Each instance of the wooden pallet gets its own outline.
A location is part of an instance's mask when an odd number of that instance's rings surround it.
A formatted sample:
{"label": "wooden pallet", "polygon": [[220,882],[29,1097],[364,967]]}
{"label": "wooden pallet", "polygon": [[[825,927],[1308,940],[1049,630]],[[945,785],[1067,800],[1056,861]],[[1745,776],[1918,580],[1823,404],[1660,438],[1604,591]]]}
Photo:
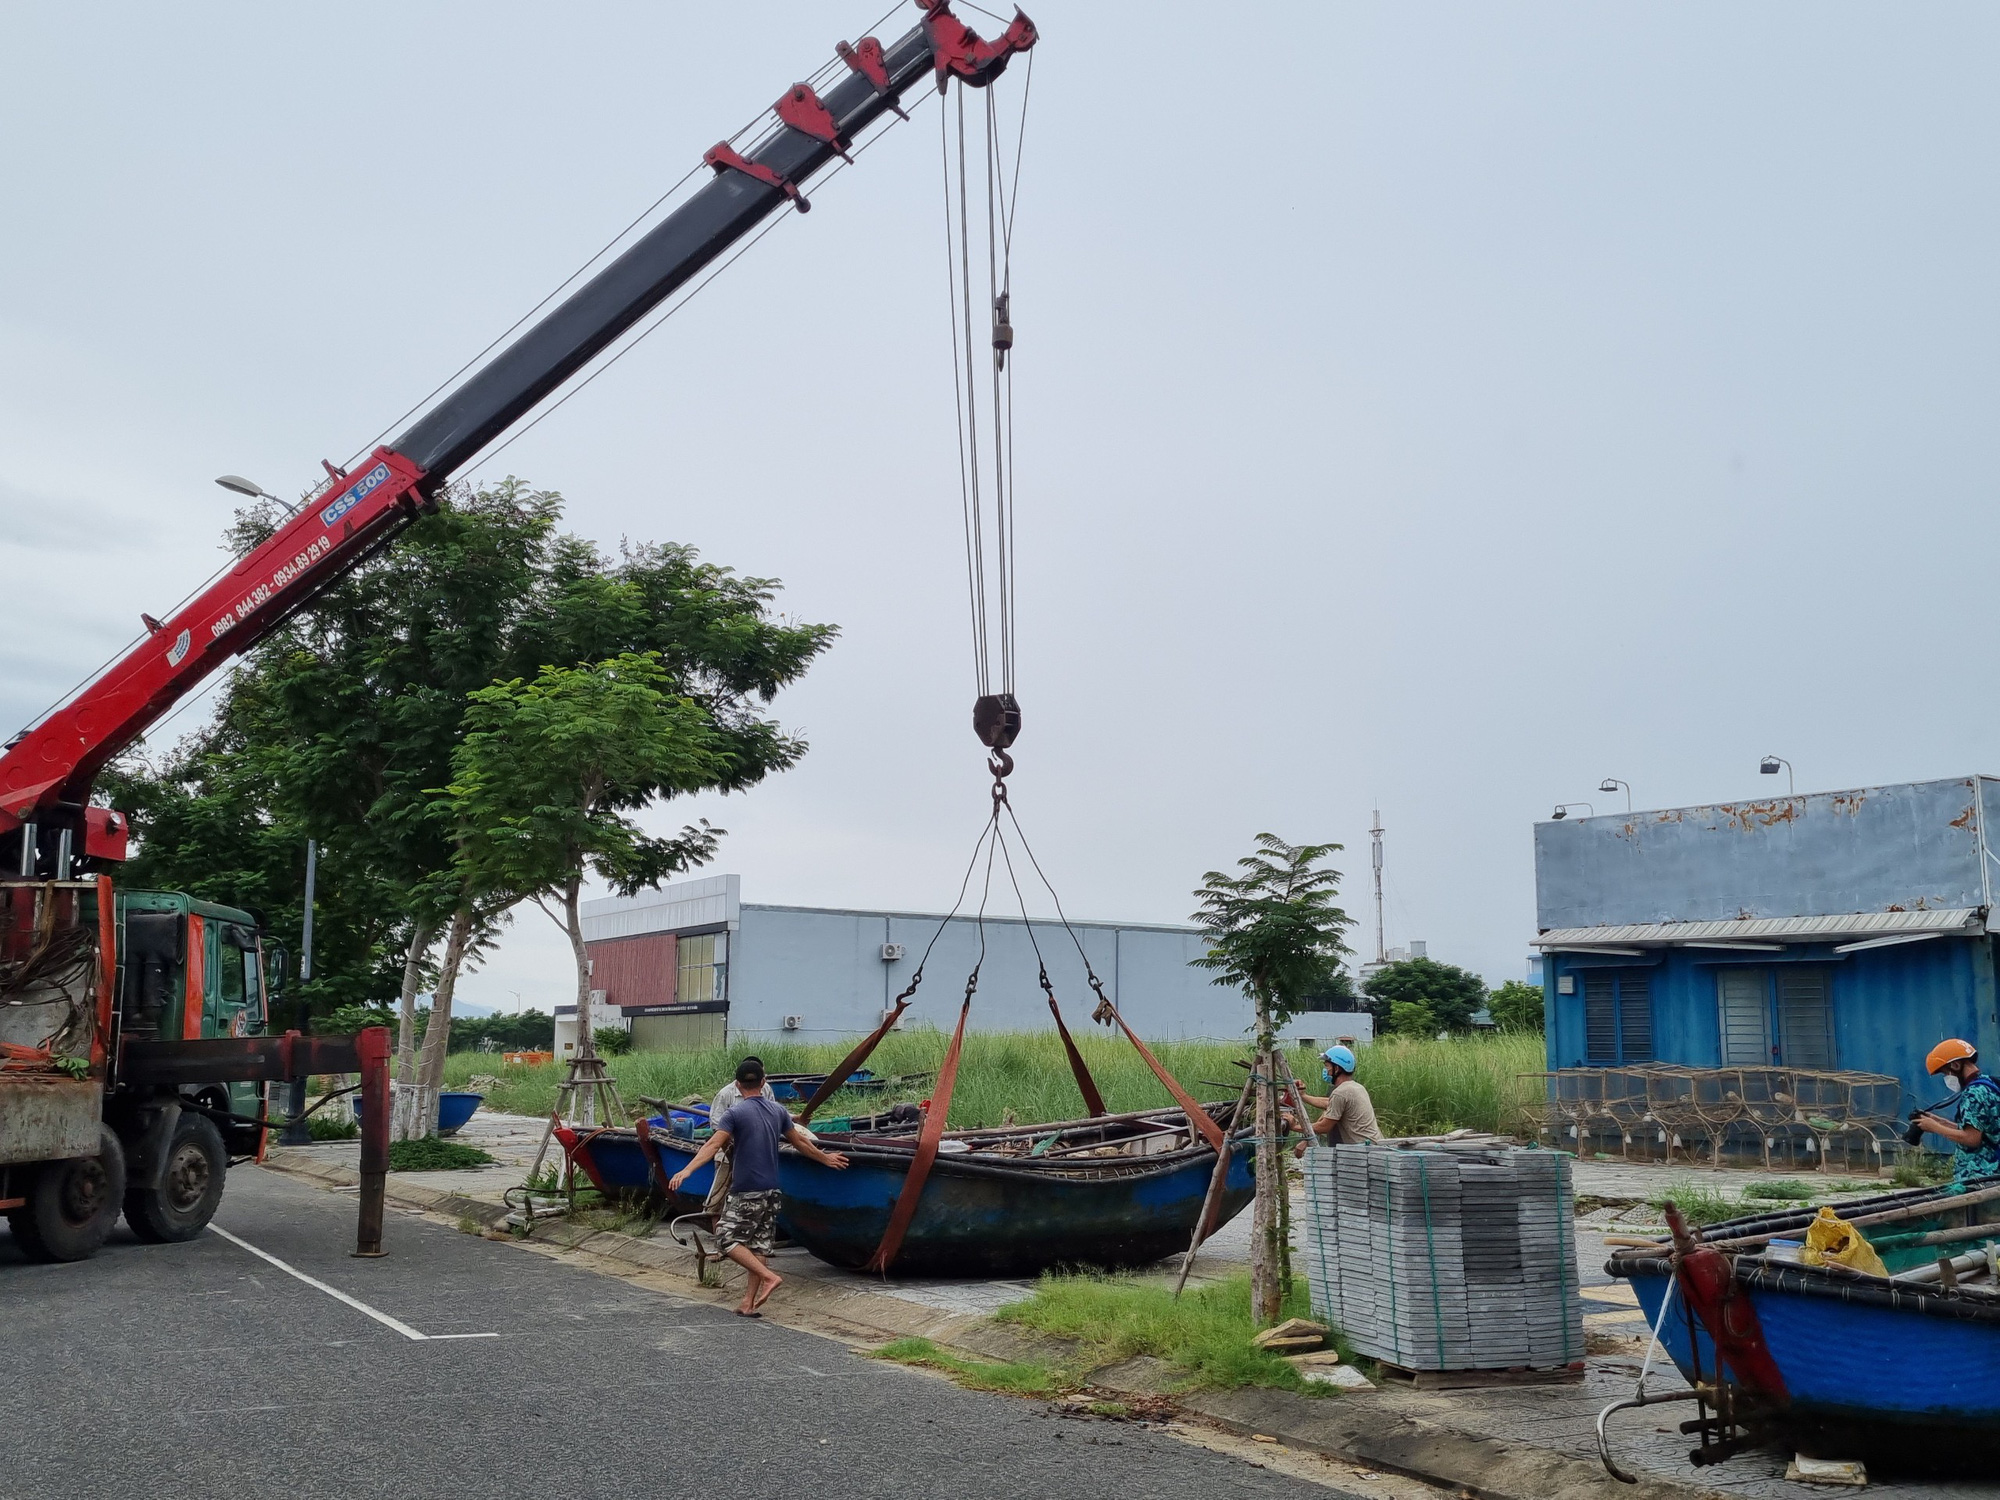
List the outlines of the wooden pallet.
{"label": "wooden pallet", "polygon": [[1487,1388],[1528,1385],[1579,1384],[1585,1379],[1586,1364],[1580,1360],[1563,1367],[1538,1369],[1519,1367],[1504,1369],[1448,1371],[1408,1369],[1380,1361],[1380,1372],[1385,1383],[1421,1391]]}

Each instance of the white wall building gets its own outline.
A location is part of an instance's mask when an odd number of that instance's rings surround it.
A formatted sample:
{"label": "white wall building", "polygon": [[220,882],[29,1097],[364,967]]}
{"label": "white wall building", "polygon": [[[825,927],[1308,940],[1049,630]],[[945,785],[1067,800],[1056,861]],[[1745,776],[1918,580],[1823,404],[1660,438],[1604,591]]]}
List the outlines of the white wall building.
{"label": "white wall building", "polygon": [[[1095,1002],[1075,943],[1080,942],[1106,992],[1138,1033],[1149,1038],[1244,1038],[1250,1023],[1250,1005],[1242,993],[1214,984],[1210,972],[1192,964],[1206,949],[1198,928],[1073,920],[1076,941],[1055,921],[955,917],[939,932],[940,916],[918,913],[750,904],[741,901],[741,876],[721,875],[673,883],[654,891],[585,902],[582,912],[595,992],[631,1024],[636,1048],[720,1045],[727,1039],[788,1035],[816,1041],[856,1036],[873,1029],[911,979],[934,938],[921,987],[904,1022],[952,1027],[968,972],[985,950],[970,1026],[989,1031],[1038,1030],[1052,1025],[1038,979],[1037,947],[1072,1031],[1087,1032]],[[1357,1035],[1354,1017],[1329,1018],[1319,1031],[1303,1016],[1287,1030],[1305,1036]]]}

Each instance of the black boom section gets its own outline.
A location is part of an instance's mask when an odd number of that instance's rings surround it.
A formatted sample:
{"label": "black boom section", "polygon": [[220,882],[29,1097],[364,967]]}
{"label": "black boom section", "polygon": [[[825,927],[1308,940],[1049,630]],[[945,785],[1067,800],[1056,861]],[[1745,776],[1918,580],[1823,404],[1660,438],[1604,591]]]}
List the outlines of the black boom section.
{"label": "black boom section", "polygon": [[[425,490],[434,493],[459,469],[643,316],[713,262],[785,202],[785,192],[738,171],[725,170],[410,427],[392,446],[426,472]],[[864,76],[850,73],[822,98],[844,138],[851,138],[883,114],[914,84],[932,75],[933,51],[926,28],[921,24],[885,50],[886,92],[878,92]],[[748,159],[793,184],[802,184],[836,154],[832,146],[789,126],[780,126]]]}

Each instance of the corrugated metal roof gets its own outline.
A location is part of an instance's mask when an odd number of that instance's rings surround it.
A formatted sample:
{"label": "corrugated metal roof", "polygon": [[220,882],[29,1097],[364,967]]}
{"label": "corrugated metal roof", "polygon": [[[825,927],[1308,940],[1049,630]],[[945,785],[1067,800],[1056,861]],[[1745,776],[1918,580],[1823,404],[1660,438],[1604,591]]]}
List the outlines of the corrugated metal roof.
{"label": "corrugated metal roof", "polygon": [[1718,942],[1765,941],[1805,942],[1914,933],[1977,933],[1986,930],[1985,913],[1979,908],[1951,908],[1943,909],[1822,916],[1669,923],[1626,924],[1546,930],[1531,943],[1537,948],[1619,946],[1640,944],[1685,945]]}

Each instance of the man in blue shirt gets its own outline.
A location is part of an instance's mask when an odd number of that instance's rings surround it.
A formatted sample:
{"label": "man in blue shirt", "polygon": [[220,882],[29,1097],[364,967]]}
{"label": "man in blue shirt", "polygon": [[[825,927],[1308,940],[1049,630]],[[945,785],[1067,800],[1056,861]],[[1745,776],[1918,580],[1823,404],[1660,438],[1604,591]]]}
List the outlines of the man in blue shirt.
{"label": "man in blue shirt", "polygon": [[686,1178],[726,1147],[731,1152],[732,1178],[717,1224],[717,1238],[723,1253],[749,1273],[743,1302],[736,1310],[740,1316],[760,1317],[762,1306],[782,1282],[764,1258],[772,1253],[779,1200],[778,1147],[786,1141],[808,1157],[834,1169],[845,1169],[850,1162],[844,1154],[824,1152],[780,1104],[763,1093],[763,1062],[751,1056],[740,1063],[734,1075],[742,1096],[720,1119],[711,1118],[712,1134],[685,1168],[671,1177],[669,1189],[678,1192]]}
{"label": "man in blue shirt", "polygon": [[1950,1091],[1961,1096],[1958,1123],[1924,1112],[1913,1117],[1912,1123],[1951,1142],[1957,1148],[1954,1157],[1954,1183],[1959,1189],[2000,1179],[2000,1084],[1978,1068],[1976,1048],[1962,1039],[1947,1039],[1933,1048],[1927,1059],[1928,1072],[1941,1078]]}

